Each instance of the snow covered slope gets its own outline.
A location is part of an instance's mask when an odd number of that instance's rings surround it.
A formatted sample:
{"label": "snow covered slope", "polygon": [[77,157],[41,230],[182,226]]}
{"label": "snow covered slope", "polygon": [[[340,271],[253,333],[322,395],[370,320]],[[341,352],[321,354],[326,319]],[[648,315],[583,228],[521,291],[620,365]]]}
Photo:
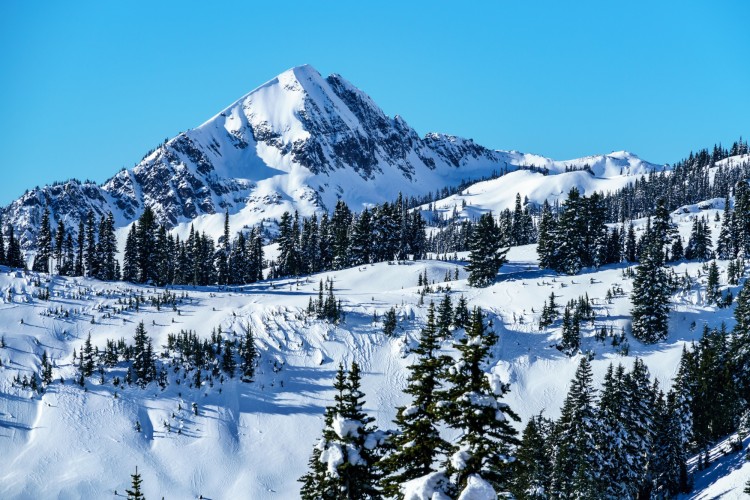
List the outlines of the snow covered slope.
{"label": "snow covered slope", "polygon": [[[583,349],[594,352],[593,368],[598,383],[610,362],[629,365],[640,355],[664,387],[669,385],[684,345],[700,337],[702,323],[733,325],[732,311],[704,304],[705,274],[700,263],[680,263],[675,270],[680,276],[687,271],[694,279],[692,290],[675,295],[668,340],[652,347],[629,338],[630,354],[622,357],[610,343],[597,342],[592,334],[604,325],[617,331],[629,322],[631,280],[623,276],[623,266],[611,266],[565,278],[537,268],[534,245],[512,249],[496,283],[485,289],[468,288],[463,263],[428,260],[397,265],[384,263],[316,275],[308,279],[265,282],[237,289],[193,288],[176,289],[177,294],[188,294],[178,313],[168,308],[155,309],[147,300],[162,289],[3,271],[0,277],[0,332],[8,346],[0,351],[0,441],[4,459],[0,474],[0,498],[102,498],[123,491],[136,464],[143,473],[147,498],[297,498],[299,485],[295,480],[306,471],[308,457],[323,425],[323,408],[333,402],[332,379],[338,363],[356,360],[362,365],[366,407],[381,427],[390,428],[396,405],[405,403],[402,390],[411,356],[407,353],[425,319],[427,306],[419,306],[418,276],[426,270],[436,286],[450,286],[454,301],[461,295],[490,313],[500,340],[493,353],[492,371],[512,384],[507,402],[525,420],[541,411],[556,418],[578,362],[553,348],[561,334],[559,327],[540,332],[536,326],[542,302],[553,291],[561,304],[587,293],[593,301],[597,319],[595,326],[583,325]],[[138,322],[143,320],[157,347],[166,344],[167,334],[191,328],[204,338],[217,326],[230,339],[249,325],[256,334],[261,354],[258,380],[248,385],[235,379],[195,388],[172,381],[164,392],[155,383],[146,388],[114,388],[111,378],[124,375],[122,367],[107,373],[104,385],[93,376],[85,391],[70,382],[76,370],[71,364],[73,350],[79,351],[89,332],[95,345],[103,349],[106,338],[131,338]],[[741,487],[750,475],[750,469],[730,457],[696,479],[697,491],[687,498],[741,498]],[[342,299],[347,318],[339,327],[305,317],[309,297],[317,297],[318,281],[333,278],[336,296]],[[52,356],[55,380],[63,376],[67,383],[56,382],[40,397],[10,385],[13,376],[37,370],[44,350]],[[400,322],[395,338],[383,337],[381,322],[372,320],[375,312],[381,318],[393,306]],[[116,312],[123,302],[137,294],[147,298],[138,312]],[[697,206],[673,215],[686,234]],[[43,287],[52,290],[49,302],[37,296]],[[443,279],[459,268],[459,279],[443,283]],[[426,302],[443,298],[441,292],[426,295]],[[710,221],[721,207],[705,209]],[[608,290],[617,290],[611,302],[605,299]],[[193,401],[198,405],[198,416],[191,411]],[[728,263],[719,262],[723,276]]]}
{"label": "snow covered slope", "polygon": [[[368,96],[337,74],[324,78],[311,66],[300,66],[288,70],[244,96],[198,127],[191,129],[158,146],[131,169],[123,169],[102,185],[72,181],[32,189],[4,209],[4,218],[15,225],[26,250],[32,249],[44,206],[49,204],[53,217],[59,217],[76,233],[79,219],[92,209],[98,216],[112,210],[118,227],[124,227],[138,217],[145,206],[152,206],[161,222],[171,227],[186,225],[197,218],[199,227],[218,237],[223,211],[230,211],[232,227],[239,228],[279,217],[285,210],[298,210],[304,215],[331,209],[340,198],[358,211],[365,205],[394,200],[400,191],[406,196],[416,196],[523,167],[545,169],[552,175],[588,166],[596,178],[638,175],[660,168],[625,152],[558,162],[537,155],[490,150],[467,139],[432,133],[422,138],[400,117],[389,118]],[[511,185],[519,181],[513,176],[501,182]]]}
{"label": "snow covered slope", "polygon": [[564,201],[571,188],[577,187],[582,194],[589,195],[596,191],[604,193],[615,191],[635,182],[639,178],[652,172],[668,171],[666,166],[652,164],[629,152],[615,152],[608,155],[593,156],[565,161],[556,161],[527,155],[526,161],[539,168],[516,170],[496,179],[474,183],[460,192],[443,199],[421,206],[422,211],[426,211],[431,207],[433,212],[449,218],[455,212],[461,217],[473,218],[488,210],[497,213],[507,208],[513,210],[517,192],[531,202],[540,205],[547,199],[552,205],[556,201]]}

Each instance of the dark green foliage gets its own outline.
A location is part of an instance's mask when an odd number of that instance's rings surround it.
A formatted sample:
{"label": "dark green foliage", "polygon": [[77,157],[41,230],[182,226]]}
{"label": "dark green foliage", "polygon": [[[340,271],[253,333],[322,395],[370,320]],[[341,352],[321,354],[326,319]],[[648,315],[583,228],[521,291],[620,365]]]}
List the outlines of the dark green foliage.
{"label": "dark green foliage", "polygon": [[53,243],[50,222],[50,213],[49,208],[45,206],[42,217],[39,233],[37,237],[37,251],[32,268],[34,271],[43,272],[49,272],[49,262],[52,257],[53,250],[52,243]]}
{"label": "dark green foliage", "polygon": [[551,478],[551,488],[561,498],[595,498],[598,493],[599,479],[598,467],[602,462],[602,458],[596,446],[597,427],[595,390],[593,386],[593,376],[588,358],[583,355],[563,406],[560,418],[555,427],[554,440],[556,448]]}
{"label": "dark green foliage", "polygon": [[138,471],[138,467],[136,465],[135,473],[131,475],[131,488],[125,491],[128,500],[145,500],[145,497],[141,491],[142,484],[142,480],[141,475]]}
{"label": "dark green foliage", "polygon": [[507,249],[500,250],[500,236],[498,228],[491,213],[484,213],[478,220],[469,244],[470,248],[469,263],[466,268],[469,273],[468,282],[469,286],[482,287],[489,286],[494,280],[500,268],[506,261]]}
{"label": "dark green foliage", "polygon": [[385,314],[383,318],[383,334],[390,337],[394,335],[396,330],[397,324],[397,318],[395,308],[391,307]]}
{"label": "dark green foliage", "polygon": [[540,415],[531,417],[524,430],[516,456],[517,460],[512,490],[517,498],[528,500],[545,500],[550,497],[550,479],[552,468],[552,437],[554,430],[554,422]]}
{"label": "dark green foliage", "polygon": [[[345,372],[343,366],[339,367],[334,384],[336,390],[335,405],[326,409],[325,426],[322,439],[314,448],[310,462],[311,470],[299,480],[303,485],[301,489],[301,498],[306,499],[344,499],[368,499],[381,497],[378,487],[379,474],[375,467],[379,459],[379,433],[372,425],[373,419],[363,411],[363,394],[360,389],[360,371],[357,363],[352,363],[349,373]],[[335,469],[335,474],[331,474],[327,469],[330,462]]]}
{"label": "dark green foliage", "polygon": [[633,306],[631,311],[632,317],[632,333],[635,338],[645,343],[654,343],[666,339],[668,332],[668,320],[669,306],[672,289],[663,266],[663,252],[661,246],[663,241],[658,239],[647,241],[635,274],[631,299]]}
{"label": "dark green foliage", "polygon": [[399,486],[406,481],[418,478],[436,470],[436,462],[439,455],[448,451],[450,446],[440,435],[437,425],[436,406],[438,402],[437,393],[442,387],[442,372],[449,358],[439,355],[439,341],[440,333],[436,324],[434,303],[430,303],[426,323],[421,332],[418,346],[412,350],[417,356],[417,360],[409,368],[410,375],[404,392],[412,397],[410,406],[398,408],[395,422],[398,430],[388,444],[392,450],[381,462],[380,467],[385,476],[382,482],[384,495],[399,497]]}
{"label": "dark green foliage", "polygon": [[[490,352],[498,338],[484,323],[484,316],[480,308],[474,308],[466,332],[466,336],[453,345],[460,355],[459,361],[447,371],[446,380],[451,386],[441,397],[445,401],[442,405],[443,418],[448,426],[459,431],[460,436],[454,446],[454,454],[448,465],[448,469],[459,491],[465,488],[468,476],[477,474],[490,483],[496,491],[504,491],[510,488],[512,477],[511,463],[515,447],[519,442],[510,420],[520,420],[509,406],[499,400],[509,391],[509,386],[491,375],[485,373],[484,369],[490,358]],[[462,467],[456,468],[458,462],[462,462]]]}

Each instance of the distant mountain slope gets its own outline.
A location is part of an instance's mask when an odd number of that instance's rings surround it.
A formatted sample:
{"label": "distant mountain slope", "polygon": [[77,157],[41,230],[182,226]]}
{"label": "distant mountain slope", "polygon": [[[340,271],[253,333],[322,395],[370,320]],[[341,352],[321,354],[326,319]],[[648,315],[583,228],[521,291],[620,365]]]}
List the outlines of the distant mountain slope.
{"label": "distant mountain slope", "polygon": [[14,224],[26,250],[32,250],[44,205],[75,230],[80,219],[90,210],[100,215],[112,210],[118,227],[125,226],[137,218],[145,206],[152,206],[160,221],[171,228],[198,219],[203,228],[212,231],[221,213],[229,210],[235,228],[277,218],[286,210],[297,210],[307,215],[320,210],[331,210],[339,198],[354,208],[394,199],[399,191],[408,196],[419,196],[465,181],[530,166],[546,168],[551,175],[587,165],[597,177],[641,174],[658,167],[625,152],[558,162],[540,156],[487,149],[468,139],[433,133],[422,138],[400,117],[388,118],[372,99],[337,74],[324,78],[309,65],[290,69],[252,91],[198,127],[184,132],[160,145],[133,168],[122,170],[102,185],[72,180],[60,184],[34,188],[4,209],[4,219]]}

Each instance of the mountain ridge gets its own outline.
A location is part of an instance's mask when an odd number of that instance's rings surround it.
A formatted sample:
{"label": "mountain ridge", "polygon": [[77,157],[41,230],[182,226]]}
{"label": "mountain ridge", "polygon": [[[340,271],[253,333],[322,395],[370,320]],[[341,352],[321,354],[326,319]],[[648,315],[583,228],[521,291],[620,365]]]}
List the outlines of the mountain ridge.
{"label": "mountain ridge", "polygon": [[[368,95],[336,73],[324,78],[310,65],[293,67],[249,92],[194,129],[190,129],[161,144],[132,168],[122,169],[102,184],[73,180],[32,189],[3,209],[4,220],[13,224],[25,250],[32,252],[44,205],[49,206],[53,217],[61,219],[74,234],[80,221],[91,210],[99,217],[112,210],[117,228],[125,227],[138,218],[145,206],[151,206],[160,222],[170,228],[229,212],[234,217],[233,227],[251,226],[266,220],[277,219],[285,211],[297,210],[304,215],[331,209],[340,198],[357,210],[370,204],[393,200],[400,191],[407,196],[421,196],[442,188],[533,165],[546,168],[553,174],[566,170],[562,165],[581,166],[589,159],[610,158],[604,155],[558,162],[545,157],[513,151],[491,150],[469,139],[433,132],[421,137],[399,115],[389,118]],[[634,173],[644,173],[659,167],[629,154],[623,160]],[[599,175],[613,173],[604,166]]]}

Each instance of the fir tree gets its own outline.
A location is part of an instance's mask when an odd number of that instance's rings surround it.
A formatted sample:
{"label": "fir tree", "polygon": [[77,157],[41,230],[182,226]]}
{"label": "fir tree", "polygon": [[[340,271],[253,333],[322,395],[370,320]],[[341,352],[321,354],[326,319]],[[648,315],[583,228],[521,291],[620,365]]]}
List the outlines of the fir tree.
{"label": "fir tree", "polygon": [[560,418],[555,427],[554,437],[556,448],[551,478],[552,488],[558,498],[576,498],[580,499],[597,497],[599,480],[598,465],[602,463],[602,458],[596,446],[597,424],[595,402],[596,391],[593,386],[593,377],[589,360],[583,355],[563,406]]}
{"label": "fir tree", "polygon": [[444,339],[450,337],[450,328],[453,321],[453,308],[450,296],[447,292],[440,303],[438,311],[437,322],[439,336]]}
{"label": "fir tree", "polygon": [[540,414],[530,418],[523,432],[521,440],[517,453],[516,472],[512,489],[516,497],[529,500],[546,500],[551,497],[550,484],[550,477],[552,468],[551,455],[551,439],[554,427],[553,422]]}
{"label": "fir tree", "polygon": [[468,282],[469,286],[482,287],[489,286],[494,280],[500,268],[506,261],[507,249],[501,251],[500,246],[498,229],[491,213],[484,213],[476,224],[470,243],[469,264],[465,267],[469,273]]}
{"label": "fir tree", "polygon": [[141,493],[142,481],[141,475],[138,471],[138,467],[136,465],[135,473],[131,475],[131,489],[126,489],[127,499],[130,500],[145,500],[145,496]]}
{"label": "fir tree", "polygon": [[715,260],[713,260],[709,266],[709,270],[707,275],[706,296],[706,302],[709,304],[718,304],[722,297],[719,287],[719,272],[717,264]]}
{"label": "fir tree", "polygon": [[334,384],[336,405],[327,408],[323,436],[313,452],[313,459],[317,458],[316,462],[310,461],[311,470],[299,480],[303,483],[300,496],[304,499],[330,498],[363,499],[376,498],[380,496],[378,485],[378,473],[374,466],[379,458],[379,443],[378,433],[372,425],[373,418],[368,416],[363,410],[363,394],[360,389],[360,372],[357,364],[353,362],[348,377],[341,365]]}
{"label": "fir tree", "polygon": [[391,307],[385,314],[383,318],[383,331],[384,335],[390,337],[394,335],[396,330],[397,324],[397,318],[395,308]]}
{"label": "fir tree", "polygon": [[252,382],[255,374],[255,363],[258,356],[257,348],[256,348],[252,331],[248,325],[245,333],[240,351],[241,362],[240,369],[242,376],[242,380],[245,382]]}
{"label": "fir tree", "polygon": [[448,370],[447,379],[451,386],[444,398],[448,403],[443,405],[443,416],[448,426],[461,432],[448,465],[448,469],[459,491],[465,488],[469,476],[476,474],[490,483],[498,493],[511,487],[512,474],[511,470],[514,448],[519,442],[516,436],[517,432],[508,420],[520,420],[507,404],[498,400],[509,391],[509,386],[490,374],[485,373],[484,368],[490,357],[490,351],[497,341],[497,336],[485,327],[483,311],[475,307],[465,337],[453,345],[460,354],[460,360]]}
{"label": "fir tree", "polygon": [[441,437],[437,425],[436,406],[437,402],[436,393],[442,387],[441,376],[447,359],[439,354],[439,333],[436,323],[434,303],[429,304],[426,323],[421,332],[418,346],[412,351],[418,356],[415,363],[410,366],[407,386],[403,391],[412,397],[411,404],[406,407],[398,407],[395,422],[398,430],[388,445],[394,450],[379,465],[385,474],[383,481],[383,493],[388,496],[399,497],[400,492],[399,488],[404,482],[424,476],[436,470],[436,462],[439,455],[447,452],[451,446]]}
{"label": "fir tree", "polygon": [[645,249],[636,270],[631,297],[633,307],[631,311],[633,336],[644,343],[653,343],[664,340],[667,336],[669,305],[671,293],[671,289],[666,272],[663,268],[663,255],[657,243],[649,246]]}
{"label": "fir tree", "polygon": [[50,223],[50,212],[48,206],[45,206],[42,217],[39,233],[37,239],[37,253],[34,260],[33,270],[39,272],[50,272],[49,263],[52,256],[52,237]]}

